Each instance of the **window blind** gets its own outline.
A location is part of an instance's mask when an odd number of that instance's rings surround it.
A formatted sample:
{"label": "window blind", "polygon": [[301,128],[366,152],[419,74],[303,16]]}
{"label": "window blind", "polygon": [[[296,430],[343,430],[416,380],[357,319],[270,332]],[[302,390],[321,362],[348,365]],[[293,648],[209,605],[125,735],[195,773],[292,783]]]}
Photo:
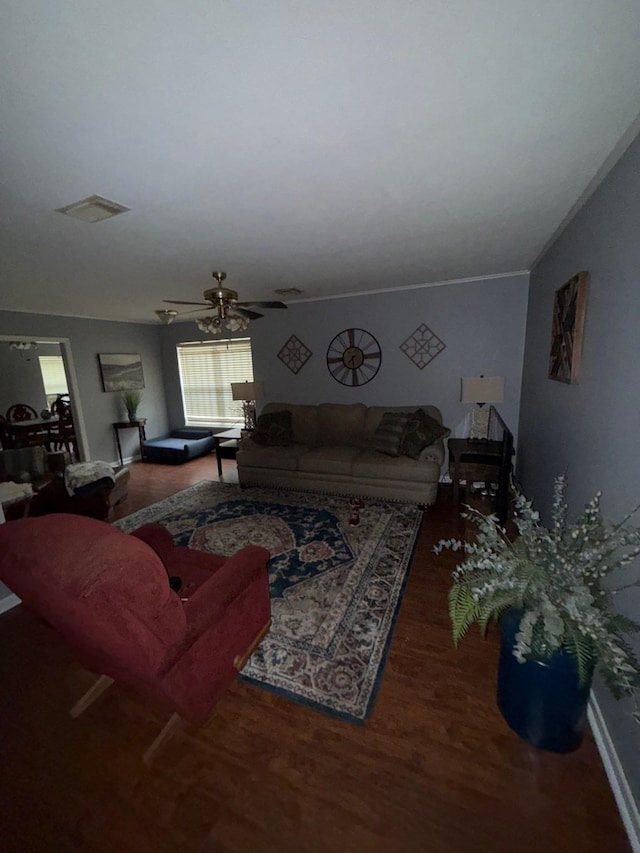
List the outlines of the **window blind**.
{"label": "window blind", "polygon": [[68,390],[63,358],[59,355],[52,355],[50,356],[38,356],[48,406],[56,399],[58,394],[67,394]]}
{"label": "window blind", "polygon": [[253,371],[250,338],[238,338],[229,340],[179,344],[177,349],[185,425],[204,425],[231,426],[243,421],[242,404],[232,400],[231,382],[253,381]]}

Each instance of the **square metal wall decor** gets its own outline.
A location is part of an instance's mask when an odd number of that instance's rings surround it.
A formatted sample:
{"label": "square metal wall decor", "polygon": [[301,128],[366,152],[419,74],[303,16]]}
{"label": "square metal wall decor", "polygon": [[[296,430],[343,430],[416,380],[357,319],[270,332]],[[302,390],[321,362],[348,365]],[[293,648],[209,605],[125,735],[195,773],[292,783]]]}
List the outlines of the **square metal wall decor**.
{"label": "square metal wall decor", "polygon": [[411,361],[421,370],[442,352],[446,347],[445,343],[423,322],[399,347]]}
{"label": "square metal wall decor", "polygon": [[278,353],[278,357],[295,375],[299,372],[312,355],[312,352],[294,335],[291,336]]}
{"label": "square metal wall decor", "polygon": [[575,275],[555,292],[553,314],[551,347],[548,378],[569,384],[578,383],[581,361],[586,305],[588,278],[588,272],[582,271]]}

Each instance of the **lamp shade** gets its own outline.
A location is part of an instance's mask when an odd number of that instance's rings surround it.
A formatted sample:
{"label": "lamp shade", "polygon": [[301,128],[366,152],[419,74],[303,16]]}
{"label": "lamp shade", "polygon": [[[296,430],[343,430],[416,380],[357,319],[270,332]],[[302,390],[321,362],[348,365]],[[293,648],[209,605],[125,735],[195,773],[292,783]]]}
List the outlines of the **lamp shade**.
{"label": "lamp shade", "polygon": [[504,379],[501,377],[481,377],[470,377],[462,378],[461,402],[465,403],[502,403],[504,399]]}
{"label": "lamp shade", "polygon": [[255,381],[251,382],[245,382],[231,383],[232,395],[232,400],[258,400],[262,398],[263,394],[263,383],[259,381]]}

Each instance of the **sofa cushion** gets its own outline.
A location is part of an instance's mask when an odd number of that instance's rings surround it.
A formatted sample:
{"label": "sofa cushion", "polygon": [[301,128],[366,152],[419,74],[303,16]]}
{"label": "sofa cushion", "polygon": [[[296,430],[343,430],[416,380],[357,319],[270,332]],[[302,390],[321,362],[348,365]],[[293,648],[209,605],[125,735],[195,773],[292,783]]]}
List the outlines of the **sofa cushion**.
{"label": "sofa cushion", "polygon": [[312,449],[300,457],[297,470],[313,473],[343,474],[351,475],[353,460],[362,454],[361,448],[344,446],[327,446]]}
{"label": "sofa cushion", "polygon": [[422,409],[418,409],[408,418],[401,445],[401,453],[413,459],[418,459],[422,450],[448,434],[450,430],[433,418]]}
{"label": "sofa cushion", "polygon": [[236,460],[239,467],[247,467],[268,468],[276,470],[298,471],[298,459],[307,452],[309,448],[305,445],[294,444],[287,447],[265,447],[257,445],[250,441],[244,441],[237,453]]}
{"label": "sofa cushion", "polygon": [[291,413],[292,435],[292,443],[313,446],[317,443],[317,406],[313,405],[308,405],[284,403],[268,403],[263,408],[261,413],[265,414],[277,411],[288,411]]}
{"label": "sofa cushion", "polygon": [[434,462],[419,463],[405,456],[394,457],[369,449],[362,452],[354,461],[352,468],[352,475],[359,478],[377,480],[375,479],[406,481],[423,483],[430,481],[437,481],[440,473],[440,465]]}
{"label": "sofa cushion", "polygon": [[271,447],[278,446],[289,446],[292,442],[291,412],[283,410],[261,414],[258,418],[256,424],[256,428],[251,437],[254,442],[260,445]]}
{"label": "sofa cushion", "polygon": [[[367,410],[365,424],[365,431],[368,437],[373,435],[380,423],[384,414],[388,412],[397,413],[403,413],[410,415],[414,413],[418,407],[416,404],[404,406],[369,406]],[[419,407],[438,422],[442,424],[442,418],[439,410],[434,406],[424,405]]]}
{"label": "sofa cushion", "polygon": [[318,429],[317,442],[318,446],[348,446],[363,447],[366,442],[364,432],[366,413],[366,407],[362,404],[333,404],[326,403],[318,405]]}
{"label": "sofa cushion", "polygon": [[409,416],[405,413],[393,412],[385,412],[380,423],[371,439],[370,445],[371,449],[394,457],[400,455],[400,449],[407,421]]}

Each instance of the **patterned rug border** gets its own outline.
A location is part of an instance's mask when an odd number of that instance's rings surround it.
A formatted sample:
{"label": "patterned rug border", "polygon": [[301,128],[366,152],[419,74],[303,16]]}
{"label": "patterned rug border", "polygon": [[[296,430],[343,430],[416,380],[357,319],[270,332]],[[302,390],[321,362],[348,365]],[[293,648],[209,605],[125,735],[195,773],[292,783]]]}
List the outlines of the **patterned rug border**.
{"label": "patterned rug border", "polygon": [[199,492],[214,486],[222,491],[226,489],[231,490],[235,490],[239,488],[237,484],[221,483],[210,480],[200,480],[193,484],[176,492],[169,496],[133,512],[114,522],[113,526],[123,529],[125,532],[129,532],[144,523],[153,523],[148,521],[140,522],[135,522],[134,519],[138,516],[143,517],[147,514],[155,514],[162,509],[164,515],[165,506],[169,512],[173,504],[178,502],[180,498],[190,492]]}
{"label": "patterned rug border", "polygon": [[[377,671],[370,686],[368,697],[364,696],[366,706],[358,711],[358,715],[332,707],[323,702],[253,676],[239,673],[237,678],[245,683],[310,708],[333,718],[364,727],[373,712],[386,669],[388,656],[396,632],[397,624],[407,585],[413,566],[420,529],[424,515],[424,508],[416,504],[368,498],[368,503],[396,509],[404,508],[414,510],[412,530],[413,539],[410,550],[402,554],[398,570],[404,573],[397,589],[397,600],[392,604],[393,612],[389,617],[389,626],[380,655]],[[337,493],[271,488],[260,486],[254,486],[241,489],[238,484],[201,480],[117,521],[113,524],[128,533],[140,525],[160,520],[176,511],[190,512],[190,504],[194,504],[194,514],[204,493],[213,491],[222,503],[228,494],[230,501],[235,496],[243,496],[249,500],[261,497],[295,505],[295,496],[300,494],[301,506],[310,501],[325,498],[346,501],[354,496]]]}
{"label": "patterned rug border", "polygon": [[[370,694],[364,715],[361,719],[347,712],[337,711],[327,706],[289,691],[239,673],[237,678],[246,683],[310,708],[330,717],[359,726],[365,726],[375,707],[378,695],[386,669],[391,644],[395,636],[396,628],[408,581],[413,565],[418,538],[416,534],[412,549],[407,561],[404,577],[395,607],[390,629],[383,650],[381,660],[373,687]],[[421,516],[418,527],[422,520]]]}

